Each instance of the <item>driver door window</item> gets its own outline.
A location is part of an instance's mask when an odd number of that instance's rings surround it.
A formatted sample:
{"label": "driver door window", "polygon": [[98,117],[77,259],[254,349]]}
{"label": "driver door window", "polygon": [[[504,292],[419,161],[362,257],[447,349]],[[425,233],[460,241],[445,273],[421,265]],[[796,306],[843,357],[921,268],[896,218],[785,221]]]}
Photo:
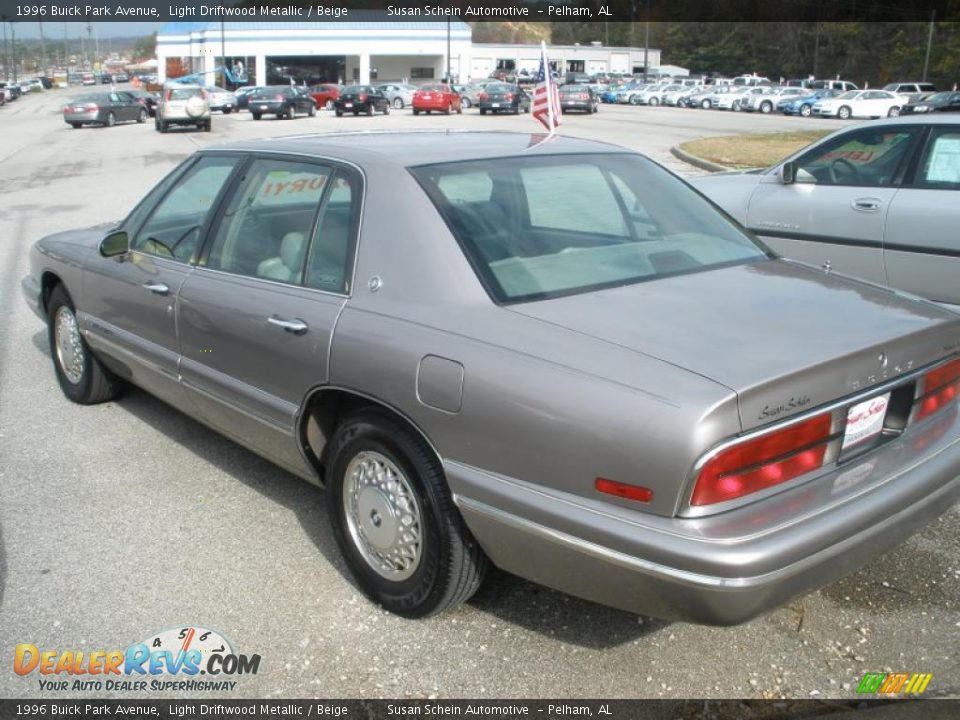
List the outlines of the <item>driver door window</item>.
{"label": "driver door window", "polygon": [[892,185],[896,174],[906,157],[915,131],[912,127],[893,131],[867,129],[843,135],[799,158],[796,179],[797,183],[837,186],[880,187]]}
{"label": "driver door window", "polygon": [[130,249],[143,253],[188,262],[194,254],[201,236],[201,231],[238,161],[233,157],[211,156],[202,158],[182,176],[174,187],[158,204],[132,241]]}

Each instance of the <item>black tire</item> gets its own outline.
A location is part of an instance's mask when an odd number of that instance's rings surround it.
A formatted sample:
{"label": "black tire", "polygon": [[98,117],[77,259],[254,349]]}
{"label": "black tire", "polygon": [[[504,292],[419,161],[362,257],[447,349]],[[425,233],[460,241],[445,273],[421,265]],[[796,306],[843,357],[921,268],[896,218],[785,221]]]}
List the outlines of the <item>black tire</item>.
{"label": "black tire", "polygon": [[849,106],[843,106],[837,110],[837,117],[841,119],[850,119],[852,112]]}
{"label": "black tire", "polygon": [[73,122],[74,123],[70,123],[71,127],[74,129],[78,129],[81,127],[81,123]]}
{"label": "black tire", "polygon": [[315,117],[317,112],[316,106],[311,104],[308,110],[308,116],[311,117]]}
{"label": "black tire", "polygon": [[487,112],[487,110],[483,108],[480,108],[480,115],[485,115]]}
{"label": "black tire", "polygon": [[212,126],[212,121],[211,119],[207,119],[207,120],[203,125],[203,131],[206,132],[211,132]]}
{"label": "black tire", "polygon": [[[326,495],[328,511],[338,545],[359,587],[372,600],[391,612],[407,618],[420,618],[435,614],[468,600],[478,589],[490,563],[467,528],[454,504],[439,462],[429,447],[419,435],[382,413],[370,410],[358,413],[343,420],[331,439],[326,455],[328,469]],[[351,461],[362,452],[374,452],[385,458],[403,473],[420,509],[421,543],[419,563],[409,578],[398,580],[388,579],[377,572],[363,556],[347,523],[344,495],[345,473]]]}
{"label": "black tire", "polygon": [[445,110],[444,114],[450,116],[453,112],[453,107],[452,103],[448,103],[448,105],[446,109]]}
{"label": "black tire", "polygon": [[660,101],[657,97],[651,97],[648,102],[648,105],[654,107],[658,106]]}
{"label": "black tire", "polygon": [[164,121],[160,121],[160,132],[164,134],[168,132],[169,128],[168,123]]}
{"label": "black tire", "polygon": [[404,108],[404,103],[402,99],[403,98],[398,97],[393,100],[393,106],[394,108],[399,110]]}
{"label": "black tire", "polygon": [[389,105],[385,105],[387,106],[384,106],[383,113],[385,115],[389,115],[390,111],[390,109]]}
{"label": "black tire", "polygon": [[342,112],[344,111],[337,109],[339,110],[335,110],[335,113],[336,117],[342,117],[344,113]]}
{"label": "black tire", "polygon": [[808,104],[803,104],[799,109],[800,116],[805,117],[810,117],[812,113],[812,107]]}
{"label": "black tire", "polygon": [[82,370],[76,383],[70,380],[61,364],[61,354],[58,349],[56,334],[56,319],[62,307],[73,319],[76,324],[75,309],[63,285],[57,285],[50,296],[48,304],[48,340],[57,379],[64,394],[72,401],[79,404],[95,404],[113,399],[119,392],[121,381],[107,369],[102,364],[91,352],[86,342],[78,332],[78,352],[82,362]]}
{"label": "black tire", "polygon": [[416,108],[413,109],[413,114],[414,116],[418,116],[420,114],[420,110]]}
{"label": "black tire", "polygon": [[373,116],[375,108],[373,103],[372,103],[368,105],[366,112],[367,116]]}
{"label": "black tire", "polygon": [[700,105],[702,109],[706,109],[708,110],[712,108],[712,103],[710,100],[704,99],[701,103]]}
{"label": "black tire", "polygon": [[763,101],[760,106],[760,110],[762,114],[767,114],[771,112],[773,108],[772,104],[768,101]]}
{"label": "black tire", "polygon": [[105,123],[107,127],[111,127],[115,126],[116,122],[116,117],[113,112],[109,112]]}
{"label": "black tire", "polygon": [[471,101],[470,99],[466,97],[462,97],[461,100],[461,108],[464,109],[468,109],[472,106]]}
{"label": "black tire", "polygon": [[252,113],[253,120],[257,121],[261,120],[261,114],[259,113]]}
{"label": "black tire", "polygon": [[144,109],[140,109],[138,113],[137,119],[137,123],[142,124],[146,122],[147,116],[147,111]]}
{"label": "black tire", "polygon": [[225,115],[227,115],[231,113],[232,112],[232,108],[226,107],[222,109],[222,113]]}
{"label": "black tire", "polygon": [[887,117],[900,117],[900,107],[895,106],[888,109]]}

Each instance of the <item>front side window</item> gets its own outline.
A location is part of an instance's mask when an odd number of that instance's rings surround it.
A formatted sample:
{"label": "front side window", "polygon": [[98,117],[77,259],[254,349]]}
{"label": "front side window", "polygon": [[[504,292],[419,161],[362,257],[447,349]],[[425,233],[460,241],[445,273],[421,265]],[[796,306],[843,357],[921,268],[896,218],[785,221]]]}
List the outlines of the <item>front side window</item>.
{"label": "front side window", "polygon": [[798,160],[796,182],[823,185],[876,187],[891,185],[896,173],[904,159],[916,131],[910,127],[896,130],[861,130],[842,135],[814,149]]}
{"label": "front side window", "polygon": [[532,156],[424,166],[411,170],[449,225],[491,296],[498,302],[522,302],[653,280],[667,276],[765,259],[769,255],[686,184],[642,157],[626,154]]}
{"label": "front side window", "polygon": [[234,157],[208,156],[200,159],[182,176],[153,210],[149,217],[133,238],[131,249],[148,254],[175,259],[186,262],[192,257],[200,239],[202,229],[215,205],[216,201],[238,161]]}
{"label": "front side window", "polygon": [[301,284],[308,246],[323,193],[330,175],[330,168],[325,166],[265,158],[255,160],[246,171],[244,181],[227,206],[204,262],[207,268],[243,275],[294,284]]}

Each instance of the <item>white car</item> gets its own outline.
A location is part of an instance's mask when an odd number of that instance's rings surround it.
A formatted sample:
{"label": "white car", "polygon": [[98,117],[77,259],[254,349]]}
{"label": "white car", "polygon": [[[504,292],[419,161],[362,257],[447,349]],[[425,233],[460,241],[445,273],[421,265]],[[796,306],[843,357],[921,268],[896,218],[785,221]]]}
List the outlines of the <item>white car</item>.
{"label": "white car", "polygon": [[806,89],[799,87],[784,87],[782,88],[764,88],[764,92],[748,95],[740,104],[740,109],[750,112],[758,111],[764,114],[768,114],[774,110],[778,102],[789,97],[794,97],[810,93]]}
{"label": "white car", "polygon": [[630,100],[631,104],[645,104],[653,107],[659,105],[663,102],[663,96],[667,93],[675,92],[684,89],[681,85],[665,85],[659,84],[650,86],[643,91],[632,96]]}
{"label": "white car", "polygon": [[910,101],[909,97],[881,90],[851,90],[835,97],[821,100],[814,104],[811,115],[823,117],[836,117],[841,119],[864,118],[895,117],[899,115],[901,107]]}
{"label": "white car", "polygon": [[416,93],[418,87],[408,84],[384,84],[376,86],[387,98],[393,108],[398,109],[402,109],[412,104],[414,94]]}
{"label": "white car", "polygon": [[224,114],[229,114],[238,108],[238,101],[235,93],[229,91],[215,86],[205,87],[209,105],[211,111],[219,110]]}
{"label": "white car", "polygon": [[728,110],[740,110],[740,103],[750,95],[755,94],[760,94],[764,91],[762,87],[737,86],[730,86],[709,97],[710,104],[710,108]]}

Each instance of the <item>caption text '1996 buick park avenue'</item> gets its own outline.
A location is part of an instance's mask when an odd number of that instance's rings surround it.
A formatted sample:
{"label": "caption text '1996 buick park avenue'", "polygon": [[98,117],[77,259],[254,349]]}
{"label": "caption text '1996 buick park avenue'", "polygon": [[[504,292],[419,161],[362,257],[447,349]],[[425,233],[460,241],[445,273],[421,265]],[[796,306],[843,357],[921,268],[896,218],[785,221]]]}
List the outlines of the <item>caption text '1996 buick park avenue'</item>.
{"label": "caption text '1996 buick park avenue'", "polygon": [[121,223],[52,235],[35,244],[23,290],[33,309],[47,322],[58,382],[71,401],[90,404],[113,398],[125,382],[133,383],[324,489],[331,523],[346,561],[361,588],[385,608],[408,617],[425,616],[468,599],[490,563],[544,585],[634,612],[712,624],[739,623],[835,579],[901,542],[948,508],[960,492],[960,316],[924,300],[777,257],[680,179],[640,155],[605,143],[519,134],[423,132],[316,135],[241,143],[199,151],[162,180]]}

